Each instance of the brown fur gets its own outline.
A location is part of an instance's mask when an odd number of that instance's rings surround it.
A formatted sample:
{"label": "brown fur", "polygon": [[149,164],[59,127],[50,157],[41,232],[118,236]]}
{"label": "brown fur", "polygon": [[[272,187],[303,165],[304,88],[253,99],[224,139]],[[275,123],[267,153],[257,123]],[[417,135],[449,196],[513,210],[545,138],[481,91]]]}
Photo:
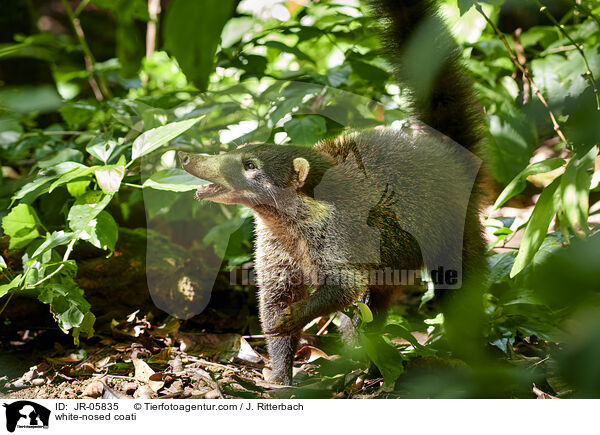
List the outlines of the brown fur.
{"label": "brown fur", "polygon": [[390,268],[397,270],[419,270],[427,259],[459,265],[466,277],[484,268],[485,248],[479,216],[479,197],[477,189],[470,190],[479,163],[448,137],[473,150],[478,142],[477,124],[469,86],[457,63],[456,49],[428,0],[373,0],[379,13],[391,19],[388,29],[389,47],[394,60],[401,58],[411,37],[423,29],[432,29],[447,49],[430,88],[425,91],[408,69],[398,65],[398,76],[414,92],[416,113],[437,132],[421,126],[407,132],[384,130],[356,132],[316,144],[314,148],[252,144],[223,155],[211,156],[179,154],[186,171],[216,184],[198,191],[197,198],[218,202],[243,204],[254,209],[256,222],[256,267],[259,290],[260,316],[273,366],[273,381],[288,384],[292,382],[292,366],[300,331],[312,319],[340,310],[363,298],[381,320],[407,283],[369,283],[369,271]]}

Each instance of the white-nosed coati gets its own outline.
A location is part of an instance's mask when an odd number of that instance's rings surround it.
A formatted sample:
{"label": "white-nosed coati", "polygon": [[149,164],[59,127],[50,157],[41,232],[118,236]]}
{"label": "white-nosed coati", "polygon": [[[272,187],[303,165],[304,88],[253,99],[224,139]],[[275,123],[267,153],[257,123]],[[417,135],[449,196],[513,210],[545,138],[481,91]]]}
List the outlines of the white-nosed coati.
{"label": "white-nosed coati", "polygon": [[[364,296],[374,313],[384,313],[407,283],[403,281],[372,281],[372,270],[417,271],[424,265],[458,267],[465,277],[478,268],[484,268],[485,247],[479,218],[478,197],[474,183],[479,164],[465,156],[478,142],[477,110],[474,105],[469,82],[460,68],[458,50],[430,0],[371,0],[377,15],[385,21],[387,50],[402,84],[412,91],[416,116],[443,135],[420,130],[411,134],[389,129],[353,132],[335,139],[319,142],[312,148],[289,145],[251,144],[222,155],[178,154],[185,171],[212,183],[197,189],[196,199],[248,206],[254,210],[257,236],[255,264],[259,289],[260,316],[273,366],[273,381],[291,384],[293,362],[300,331],[312,319],[343,309]],[[418,62],[415,52],[430,69],[425,74],[405,61]],[[450,270],[449,280],[456,278],[456,270]]]}

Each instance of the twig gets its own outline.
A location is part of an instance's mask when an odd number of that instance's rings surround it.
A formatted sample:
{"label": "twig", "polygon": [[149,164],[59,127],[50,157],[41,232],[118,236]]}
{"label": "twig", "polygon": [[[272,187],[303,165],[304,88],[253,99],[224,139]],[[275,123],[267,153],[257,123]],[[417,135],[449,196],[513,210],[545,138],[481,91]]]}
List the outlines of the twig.
{"label": "twig", "polygon": [[196,359],[193,361],[200,365],[210,366],[217,367],[234,371],[240,371],[240,369],[236,367],[223,365],[224,364],[215,363],[199,359]]}
{"label": "twig", "polygon": [[75,10],[74,13],[74,14],[77,18],[80,14],[90,2],[92,0],[82,0]]}
{"label": "twig", "polygon": [[80,45],[84,53],[84,59],[89,82],[96,99],[101,102],[104,98],[111,98],[111,93],[103,76],[98,74],[98,82],[94,75],[95,59],[85,39],[85,35],[82,28],[79,20],[75,15],[67,0],[61,0],[70,20]]}
{"label": "twig", "polygon": [[10,293],[6,301],[0,309],[0,314],[2,314],[5,309],[12,298],[14,294],[15,293]]}
{"label": "twig", "polygon": [[600,19],[591,12],[585,8],[579,3],[581,2],[576,2],[574,6],[577,10],[578,11],[583,13],[587,16],[592,19],[600,26]]}
{"label": "twig", "polygon": [[150,19],[147,24],[146,41],[146,58],[150,58],[155,51],[157,30],[158,16],[161,11],[161,4],[160,0],[148,0],[148,11]]}
{"label": "twig", "polygon": [[544,392],[535,386],[535,384],[534,383],[532,390],[535,395],[539,398],[540,397],[544,399],[558,399],[558,397],[556,397]]}
{"label": "twig", "polygon": [[548,10],[546,6],[539,0],[534,0],[540,8],[540,10],[559,30],[572,44],[574,44],[583,59],[587,72],[583,75],[590,83],[593,89],[595,95],[596,103],[596,110],[600,110],[600,92],[596,85],[595,79],[592,72],[590,67],[586,56],[583,50],[583,45],[578,44],[570,35],[566,30],[564,24],[560,24],[552,14]]}
{"label": "twig", "polygon": [[[520,36],[522,32],[522,28],[517,28],[514,33],[514,38],[515,50],[516,56],[519,62],[522,66],[525,71],[529,74],[529,71],[526,62],[526,58],[525,54],[524,49],[520,41]],[[530,87],[529,82],[524,74],[522,78],[523,82],[523,104],[525,104],[529,101]]]}
{"label": "twig", "polygon": [[28,285],[24,287],[28,289],[34,288],[44,282],[48,280],[59,272],[63,268],[71,253],[77,239],[73,239],[69,244],[65,253],[63,257],[63,261],[57,269],[39,281],[34,284]]}
{"label": "twig", "polygon": [[472,0],[476,9],[493,29],[505,46],[509,54],[509,56],[514,65],[518,68],[530,84],[532,89],[540,101],[546,108],[553,125],[553,129],[562,141],[568,146],[569,144],[561,129],[555,116],[549,106],[545,98],[535,84],[533,80],[518,61],[513,53],[511,48],[503,33],[500,30],[487,15],[477,0]]}
{"label": "twig", "polygon": [[328,320],[324,325],[316,334],[318,336],[322,335],[335,318],[337,316],[337,312],[335,313],[333,313]]}

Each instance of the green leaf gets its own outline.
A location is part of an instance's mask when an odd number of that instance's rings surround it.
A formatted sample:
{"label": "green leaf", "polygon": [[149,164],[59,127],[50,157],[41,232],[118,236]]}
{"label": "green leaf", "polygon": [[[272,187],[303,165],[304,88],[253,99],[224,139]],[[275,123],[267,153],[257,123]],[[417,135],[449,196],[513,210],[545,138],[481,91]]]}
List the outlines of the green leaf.
{"label": "green leaf", "polygon": [[94,171],[95,167],[89,167],[82,165],[73,169],[62,175],[50,185],[48,192],[49,194],[56,188],[73,180],[77,178],[84,177],[89,174],[90,174]]}
{"label": "green leaf", "polygon": [[72,230],[79,233],[84,231],[89,226],[91,221],[105,208],[112,198],[112,195],[106,195],[98,191],[90,191],[78,198],[69,211],[68,216],[69,225]]}
{"label": "green leaf", "polygon": [[99,160],[100,160],[106,164],[112,153],[117,145],[117,141],[112,139],[112,133],[109,131],[92,139],[86,147],[86,151]]}
{"label": "green leaf", "polygon": [[93,219],[89,223],[80,234],[80,238],[89,242],[100,249],[112,251],[114,248],[118,239],[118,226],[113,217],[107,212],[103,210]]}
{"label": "green leaf", "polygon": [[60,328],[66,333],[70,330],[76,327],[81,327],[85,320],[86,314],[90,309],[90,305],[84,297],[83,291],[70,276],[61,276],[61,279],[54,279],[42,287],[38,295],[38,299],[42,302],[48,304],[52,313]]}
{"label": "green leaf", "polygon": [[287,53],[294,54],[298,60],[304,60],[309,62],[314,63],[314,60],[309,56],[296,47],[291,47],[279,41],[270,40],[265,42],[264,45],[268,47],[274,48]]}
{"label": "green leaf", "polygon": [[4,258],[0,255],[0,270],[6,269],[7,267],[7,265]]}
{"label": "green leaf", "polygon": [[[38,196],[45,190],[47,191],[48,187],[43,186],[56,177],[48,176],[42,176],[38,175],[34,180],[24,185],[15,193],[11,199],[11,204],[18,200],[23,198],[27,195],[31,193],[36,192],[34,197]],[[35,191],[39,189],[39,191]]]}
{"label": "green leaf", "polygon": [[383,376],[386,385],[392,385],[404,371],[403,362],[403,357],[399,350],[390,341],[379,335],[369,333],[360,335],[360,341],[368,357],[377,367]]}
{"label": "green leaf", "polygon": [[98,183],[104,193],[109,194],[115,193],[119,190],[121,182],[125,173],[125,157],[121,156],[118,163],[115,165],[107,165],[96,169],[94,173]]}
{"label": "green leaf", "polygon": [[2,219],[2,226],[4,231],[10,238],[9,249],[19,249],[25,247],[33,240],[40,236],[37,228],[39,224],[39,219],[35,210],[30,205],[24,204],[20,204],[12,209],[11,212]]}
{"label": "green leaf", "polygon": [[559,207],[560,192],[558,188],[561,182],[561,177],[559,177],[543,190],[536,204],[528,223],[522,238],[520,247],[509,276],[512,278],[525,268],[531,261],[542,244],[546,235],[549,226]]}
{"label": "green leaf", "polygon": [[472,0],[457,0],[457,4],[460,11],[461,16],[468,12],[474,4]]}
{"label": "green leaf", "polygon": [[536,175],[542,173],[546,173],[556,169],[564,165],[566,160],[558,158],[551,158],[531,165],[523,170],[516,176],[512,180],[501,193],[495,202],[493,206],[495,210],[501,207],[504,203],[524,190],[526,186],[526,178],[531,175]]}
{"label": "green leaf", "polygon": [[81,333],[87,334],[86,338],[90,338],[94,335],[94,330],[93,326],[96,319],[95,315],[91,312],[86,312],[83,318],[78,326],[73,328],[72,335],[74,339],[74,344],[77,345],[79,344],[79,338]]}
{"label": "green leaf", "polygon": [[172,168],[159,171],[148,178],[143,185],[145,187],[150,187],[158,190],[162,190],[180,192],[188,191],[197,189],[201,185],[206,183],[182,169],[176,168]]}
{"label": "green leaf", "polygon": [[4,87],[4,89],[0,89],[0,105],[11,113],[19,113],[26,114],[34,111],[42,113],[52,112],[58,109],[62,106],[63,102],[54,85],[46,85],[30,86],[20,86]]}
{"label": "green leaf", "polygon": [[0,298],[4,296],[9,293],[12,293],[11,289],[12,290],[18,287],[23,274],[19,274],[9,283],[8,284],[0,285]]}
{"label": "green leaf", "polygon": [[490,139],[486,149],[488,164],[495,179],[506,185],[511,179],[528,165],[538,140],[536,127],[531,118],[521,113],[516,114],[512,111],[498,111],[494,114],[488,115]]}
{"label": "green leaf", "polygon": [[598,153],[598,147],[594,146],[586,153],[582,155],[578,153],[572,158],[568,164],[562,177],[561,186],[562,205],[567,219],[571,227],[577,235],[584,236],[588,233],[589,193],[595,160]]}
{"label": "green leaf", "polygon": [[194,82],[199,89],[203,91],[208,89],[209,77],[213,70],[214,59],[221,33],[226,22],[233,14],[237,5],[237,0],[176,0],[168,6],[165,15],[163,33],[165,47],[168,52],[175,57],[188,79]]}
{"label": "green leaf", "polygon": [[203,118],[205,115],[183,121],[173,122],[164,126],[158,127],[145,132],[136,138],[133,144],[132,157],[132,161],[151,152],[159,148],[186,131]]}
{"label": "green leaf", "polygon": [[61,230],[52,233],[46,236],[46,240],[37,248],[31,256],[31,258],[36,257],[41,254],[55,247],[67,244],[76,237],[76,233],[66,233]]}
{"label": "green leaf", "polygon": [[65,104],[59,111],[63,118],[71,128],[78,128],[91,121],[98,109],[98,107],[83,101],[78,101]]}
{"label": "green leaf", "polygon": [[86,193],[88,185],[91,183],[91,179],[85,179],[80,181],[72,181],[67,184],[67,189],[70,195],[76,198],[81,196]]}
{"label": "green leaf", "polygon": [[284,124],[284,128],[291,140],[295,144],[314,144],[320,140],[325,134],[327,129],[325,120],[323,117],[316,115],[309,115],[299,118],[292,119]]}
{"label": "green leaf", "polygon": [[327,71],[327,77],[329,84],[333,87],[337,87],[346,81],[352,71],[352,67],[349,64],[345,63],[341,65]]}
{"label": "green leaf", "polygon": [[365,304],[361,302],[357,302],[357,305],[359,309],[360,313],[360,317],[363,323],[371,323],[373,320],[373,315],[369,307]]}

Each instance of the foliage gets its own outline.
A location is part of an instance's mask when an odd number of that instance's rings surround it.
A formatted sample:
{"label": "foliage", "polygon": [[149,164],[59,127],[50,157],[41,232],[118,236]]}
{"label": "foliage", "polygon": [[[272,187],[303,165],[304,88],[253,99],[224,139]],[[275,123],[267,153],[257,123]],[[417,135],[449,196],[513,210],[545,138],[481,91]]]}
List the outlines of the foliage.
{"label": "foliage", "polygon": [[[379,54],[378,33],[365,6],[356,1],[300,3],[282,2],[277,19],[252,6],[250,1],[201,2],[174,0],[163,10],[162,45],[144,59],[141,27],[153,22],[144,1],[91,1],[116,24],[112,52],[100,62],[90,57],[94,44],[86,50],[77,37],[49,31],[14,35],[14,42],[0,45],[0,63],[29,57],[46,63],[52,71],[52,83],[7,86],[0,90],[0,157],[3,169],[0,181],[0,217],[8,245],[5,256],[18,256],[21,264],[0,259],[0,298],[25,293],[48,305],[61,329],[75,337],[93,334],[94,316],[76,279],[78,263],[71,258],[76,245],[90,244],[111,256],[118,241],[119,225],[113,214],[119,209],[125,225],[129,212],[144,196],[149,220],[162,217],[173,222],[202,217],[210,229],[200,243],[213,248],[232,268],[251,259],[248,212],[240,208],[208,208],[203,204],[190,205],[190,197],[198,182],[176,166],[173,148],[214,153],[251,141],[309,144],[340,133],[347,127],[362,128],[399,123],[410,114],[410,98],[394,81],[388,64]],[[444,0],[442,10],[463,49],[465,63],[483,107],[488,134],[483,153],[499,191],[494,210],[533,192],[540,195],[526,223],[516,229],[514,216],[496,214],[488,223],[496,237],[490,248],[503,248],[517,234],[523,235],[516,253],[509,247],[490,256],[491,277],[484,291],[487,341],[510,357],[515,340],[532,335],[551,341],[560,340],[563,321],[577,316],[584,303],[597,302],[592,278],[598,269],[582,269],[577,284],[564,282],[565,289],[580,284],[581,297],[566,310],[559,289],[549,295],[540,283],[568,275],[571,265],[565,252],[587,252],[594,229],[590,224],[590,198],[598,193],[598,143],[600,120],[593,79],[600,77],[600,4],[592,0],[567,6],[554,24],[541,11],[537,25],[500,35],[485,19],[497,24],[507,7],[502,0],[481,2]],[[403,320],[388,328],[385,335],[364,332],[361,343],[368,358],[375,363],[389,384],[401,375],[407,356],[400,353],[389,337],[400,337],[412,343],[410,356],[428,356],[441,350],[434,343],[445,334],[443,320],[428,311],[415,329]],[[425,347],[415,341],[410,331],[429,328],[433,340]],[[86,0],[73,13],[82,19],[94,16]],[[361,305],[359,314],[366,325],[373,317]],[[536,282],[542,269],[549,275]]]}

